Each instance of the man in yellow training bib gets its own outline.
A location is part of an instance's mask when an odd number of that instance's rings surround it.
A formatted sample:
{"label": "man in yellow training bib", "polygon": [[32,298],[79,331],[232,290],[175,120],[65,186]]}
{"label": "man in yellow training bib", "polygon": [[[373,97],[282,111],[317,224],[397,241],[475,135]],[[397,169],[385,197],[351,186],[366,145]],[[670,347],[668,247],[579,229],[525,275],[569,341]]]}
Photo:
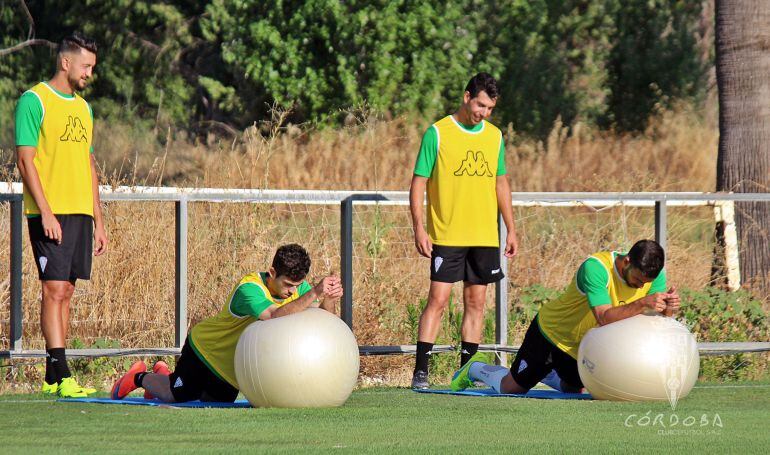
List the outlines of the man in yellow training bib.
{"label": "man in yellow training bib", "polygon": [[111,395],[112,399],[122,399],[138,387],[145,388],[145,399],[157,398],[166,402],[185,402],[195,400],[225,402],[235,402],[238,392],[234,361],[235,349],[241,334],[254,321],[263,321],[299,312],[311,307],[319,307],[334,314],[337,300],[342,296],[343,289],[339,277],[327,276],[312,287],[305,280],[311,265],[310,257],[304,248],[296,244],[280,246],[275,254],[272,265],[268,271],[248,274],[239,281],[229,295],[222,310],[216,315],[202,321],[192,328],[173,373],[163,361],[156,362],[151,373],[147,371],[143,361],[135,362],[126,374],[114,384]]}
{"label": "man in yellow training bib", "polygon": [[503,366],[488,365],[472,357],[454,376],[451,385],[453,390],[463,390],[477,380],[485,383],[500,393],[525,393],[540,381],[561,392],[580,392],[583,386],[578,373],[577,359],[580,342],[588,330],[650,311],[672,316],[680,308],[680,297],[673,287],[667,290],[663,248],[653,240],[640,240],[626,253],[611,251],[602,251],[589,256],[580,266],[571,283],[559,297],[544,304],[530,326],[510,370]]}
{"label": "man in yellow training bib", "polygon": [[92,256],[106,252],[107,240],[100,205],[98,179],[93,152],[93,115],[90,105],[76,93],[85,88],[93,74],[97,50],[95,41],[76,33],[62,40],[56,58],[56,72],[51,80],[39,83],[20,96],[15,115],[17,163],[24,185],[24,211],[28,219],[29,235],[42,289],[42,298],[40,322],[46,349],[46,371],[42,389],[43,393],[56,393],[63,397],[85,397],[96,389],[81,387],[72,376],[67,364],[65,349],[69,320],[70,303],[77,279],[90,280]]}
{"label": "man in yellow training bib", "polygon": [[[486,120],[491,114],[497,102],[498,90],[496,80],[488,73],[479,73],[468,82],[459,109],[431,125],[424,134],[414,170],[410,191],[410,206],[416,247],[420,254],[431,259],[431,280],[427,305],[420,317],[415,368],[411,387],[418,389],[427,388],[430,353],[438,333],[441,317],[448,304],[453,282],[464,281],[463,295],[464,311],[462,324],[461,365],[477,352],[481,337],[487,285],[504,278],[499,254],[498,209],[508,230],[504,252],[507,257],[514,257],[518,248],[513,217],[510,187],[506,175],[502,132]],[[426,188],[428,199],[427,232],[423,225],[423,207]]]}

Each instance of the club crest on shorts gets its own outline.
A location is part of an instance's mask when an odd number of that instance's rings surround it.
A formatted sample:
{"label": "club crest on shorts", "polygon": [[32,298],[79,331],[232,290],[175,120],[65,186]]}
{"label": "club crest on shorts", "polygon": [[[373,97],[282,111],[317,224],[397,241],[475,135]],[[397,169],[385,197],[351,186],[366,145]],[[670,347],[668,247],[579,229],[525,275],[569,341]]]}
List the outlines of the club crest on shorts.
{"label": "club crest on shorts", "polygon": [[443,258],[439,256],[437,256],[434,261],[434,268],[435,272],[438,272],[440,267],[441,266],[443,262]]}
{"label": "club crest on shorts", "polygon": [[40,269],[41,267],[41,272],[45,273],[45,269],[48,261],[47,257],[43,256],[42,255],[39,259]]}

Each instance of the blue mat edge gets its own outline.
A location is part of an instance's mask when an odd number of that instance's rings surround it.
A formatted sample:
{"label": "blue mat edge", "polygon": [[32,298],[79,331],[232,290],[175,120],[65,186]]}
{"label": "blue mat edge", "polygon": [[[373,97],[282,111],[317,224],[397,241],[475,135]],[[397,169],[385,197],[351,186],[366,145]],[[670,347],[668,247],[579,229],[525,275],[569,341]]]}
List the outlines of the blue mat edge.
{"label": "blue mat edge", "polygon": [[454,391],[446,389],[412,389],[419,393],[464,396],[491,397],[523,398],[538,399],[555,399],[578,400],[593,400],[592,396],[587,393],[564,393],[553,390],[532,390],[526,394],[504,394],[498,393],[491,389],[479,389],[459,391]]}
{"label": "blue mat edge", "polygon": [[252,406],[245,400],[237,400],[233,403],[221,402],[208,402],[194,401],[182,403],[168,403],[158,400],[147,400],[143,398],[131,397],[120,400],[115,400],[108,398],[60,398],[56,402],[98,404],[111,404],[126,405],[164,407],[197,408],[249,408]]}

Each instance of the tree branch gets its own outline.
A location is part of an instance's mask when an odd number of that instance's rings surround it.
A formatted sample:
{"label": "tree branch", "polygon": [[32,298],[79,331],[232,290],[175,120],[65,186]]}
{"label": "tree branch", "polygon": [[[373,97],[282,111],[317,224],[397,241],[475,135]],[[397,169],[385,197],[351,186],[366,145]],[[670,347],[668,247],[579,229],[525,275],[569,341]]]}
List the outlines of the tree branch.
{"label": "tree branch", "polygon": [[35,27],[34,20],[24,0],[20,0],[21,7],[27,18],[30,24],[27,39],[28,41],[34,39]]}
{"label": "tree branch", "polygon": [[35,31],[35,25],[33,17],[24,0],[20,0],[20,6],[29,23],[29,28],[27,38],[27,40],[5,49],[0,49],[0,56],[6,55],[14,52],[29,46],[40,45],[44,45],[52,49],[57,49],[57,44],[45,39],[34,39]]}
{"label": "tree branch", "polygon": [[44,39],[29,39],[25,41],[8,48],[4,49],[0,49],[0,57],[14,52],[29,46],[42,45],[49,47],[51,49],[57,49],[57,44],[48,40]]}

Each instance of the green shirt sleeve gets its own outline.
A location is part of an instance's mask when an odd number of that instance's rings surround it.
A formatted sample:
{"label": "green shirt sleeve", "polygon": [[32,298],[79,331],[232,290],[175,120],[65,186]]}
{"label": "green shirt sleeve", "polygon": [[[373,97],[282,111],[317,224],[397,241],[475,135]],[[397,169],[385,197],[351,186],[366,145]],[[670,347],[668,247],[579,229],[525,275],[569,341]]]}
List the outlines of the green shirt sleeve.
{"label": "green shirt sleeve", "polygon": [[426,131],[423,136],[420,148],[414,170],[414,175],[416,175],[428,178],[431,176],[436,160],[438,148],[438,133],[435,126],[431,125]]}
{"label": "green shirt sleeve", "polygon": [[[245,283],[236,290],[230,303],[230,311],[237,316],[252,316],[257,318],[269,307],[275,303],[272,300],[266,297],[262,288],[254,283]],[[298,295],[301,296],[311,290],[311,286],[304,280],[298,288]]]}
{"label": "green shirt sleeve", "polygon": [[261,287],[253,283],[246,283],[239,286],[235,292],[230,302],[230,312],[237,316],[252,316],[257,318],[269,307],[273,304],[272,300],[267,298]]}
{"label": "green shirt sleeve", "polygon": [[602,305],[611,304],[611,300],[608,289],[609,274],[606,268],[596,258],[589,258],[581,264],[576,276],[576,284],[579,291],[586,295],[590,307],[594,307]]}
{"label": "green shirt sleeve", "polygon": [[30,146],[37,147],[43,116],[43,106],[38,97],[35,93],[28,91],[21,96],[17,104],[15,114],[15,138],[16,146]]}
{"label": "green shirt sleeve", "polygon": [[[87,101],[86,103],[87,107],[88,107],[92,123],[93,125],[94,119],[93,111],[91,106]],[[93,154],[94,152],[93,144],[93,140],[92,139],[90,149],[90,153]]]}
{"label": "green shirt sleeve", "polygon": [[300,297],[305,294],[311,290],[311,287],[307,281],[303,281],[298,288],[298,294]]}
{"label": "green shirt sleeve", "polygon": [[667,290],[666,275],[665,268],[659,273],[658,277],[653,280],[650,288],[647,295],[649,295],[660,292],[665,293]]}
{"label": "green shirt sleeve", "polygon": [[498,158],[497,176],[506,175],[505,158],[505,150],[504,139],[501,134],[499,155]]}

